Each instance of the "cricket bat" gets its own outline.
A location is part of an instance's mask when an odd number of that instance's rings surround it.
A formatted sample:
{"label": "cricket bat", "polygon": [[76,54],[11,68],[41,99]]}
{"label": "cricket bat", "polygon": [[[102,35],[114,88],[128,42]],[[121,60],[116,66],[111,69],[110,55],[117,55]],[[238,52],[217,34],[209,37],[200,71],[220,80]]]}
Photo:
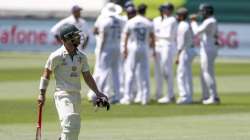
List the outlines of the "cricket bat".
{"label": "cricket bat", "polygon": [[36,135],[36,139],[34,140],[41,140],[41,135],[42,121],[42,107],[44,107],[40,104],[39,106],[38,104],[38,117],[37,124]]}

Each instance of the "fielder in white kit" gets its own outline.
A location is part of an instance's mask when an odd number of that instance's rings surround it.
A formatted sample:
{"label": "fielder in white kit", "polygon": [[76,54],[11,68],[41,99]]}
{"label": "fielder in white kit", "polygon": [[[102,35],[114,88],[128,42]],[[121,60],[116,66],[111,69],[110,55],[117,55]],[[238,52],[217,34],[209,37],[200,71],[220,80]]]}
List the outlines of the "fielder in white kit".
{"label": "fielder in white kit", "polygon": [[176,64],[178,65],[177,70],[177,84],[179,92],[179,97],[177,101],[177,104],[188,104],[192,103],[193,88],[192,73],[192,61],[195,55],[195,53],[193,45],[193,35],[192,30],[189,24],[186,20],[186,19],[188,15],[188,10],[185,8],[179,8],[176,13],[177,15],[177,19],[179,22],[177,30],[177,47],[178,51],[177,55]]}
{"label": "fielder in white kit", "polygon": [[158,98],[158,103],[168,103],[175,102],[174,87],[174,72],[173,67],[174,57],[176,50],[176,40],[177,22],[174,16],[172,16],[172,11],[173,13],[174,8],[173,4],[169,3],[166,4],[164,4],[164,10],[163,10],[166,17],[164,19],[161,25],[161,31],[157,38],[158,46],[158,51],[160,55],[160,65],[161,71],[156,73],[160,74],[158,75],[159,79],[157,80],[161,81],[157,87],[158,89],[157,89],[159,93],[156,94],[161,95],[162,95],[162,89],[163,79],[160,79],[164,77],[167,81],[167,86],[168,88],[167,93],[168,94],[163,97],[159,99]]}
{"label": "fielder in white kit", "polygon": [[[94,25],[93,33],[94,33],[96,39],[95,58],[95,65],[94,69],[93,76],[96,82],[99,83],[100,75],[102,74],[102,70],[103,71],[99,62],[100,62],[101,45],[102,37],[100,33],[100,29],[105,20],[111,16],[109,15],[115,15],[113,16],[119,17],[119,15],[122,11],[122,8],[118,5],[112,2],[108,2],[103,8],[100,15],[98,16],[96,21]],[[102,89],[104,93],[108,93],[111,87],[110,83],[107,79],[105,82],[106,83],[101,82],[103,85],[103,89]],[[89,90],[88,94],[87,94],[89,102],[95,98],[95,95],[92,90]],[[113,44],[109,41],[108,41],[111,45]],[[105,43],[106,45],[107,43],[107,42]]]}
{"label": "fielder in white kit", "polygon": [[80,120],[81,101],[81,97],[80,92],[81,88],[80,75],[82,74],[84,79],[87,84],[96,94],[99,103],[100,100],[108,104],[108,98],[102,93],[98,89],[95,82],[90,73],[86,55],[78,51],[77,47],[80,43],[80,31],[75,26],[70,24],[65,24],[60,30],[59,36],[63,44],[63,46],[51,54],[48,59],[46,63],[43,75],[42,75],[39,88],[41,92],[38,97],[38,101],[42,106],[45,102],[45,95],[47,87],[48,86],[50,77],[53,71],[55,77],[56,83],[56,87],[54,97],[56,106],[61,124],[62,130],[60,140],[78,140],[78,136],[80,132],[81,118]]}
{"label": "fielder in white kit", "polygon": [[[153,26],[151,22],[146,18],[143,15],[145,14],[147,6],[143,4],[138,7],[138,10],[137,10],[139,14],[128,21],[125,27],[124,31],[126,35],[125,36],[124,55],[126,59],[125,66],[126,75],[125,80],[125,89],[124,96],[120,101],[121,104],[130,104],[132,100],[132,86],[133,80],[135,76],[135,72],[138,67],[139,71],[139,78],[141,86],[139,86],[142,93],[141,98],[141,103],[142,105],[146,105],[149,101],[150,92],[149,75],[148,49],[150,45],[154,48],[154,39]],[[136,15],[136,11],[134,10],[135,11],[130,11]],[[153,48],[154,52],[155,54],[155,50]],[[149,42],[152,41],[151,43]]]}
{"label": "fielder in white kit", "polygon": [[216,83],[214,71],[214,63],[217,56],[217,47],[215,46],[217,39],[218,34],[217,36],[218,31],[217,26],[217,22],[214,16],[213,17],[214,12],[214,8],[211,5],[207,4],[201,4],[199,8],[201,14],[203,18],[203,22],[199,26],[196,21],[196,16],[192,16],[191,19],[192,20],[191,25],[195,36],[196,35],[201,35],[200,47],[201,67],[201,81],[203,97],[203,104],[216,104],[220,103],[220,100],[217,93]]}
{"label": "fielder in white kit", "polygon": [[99,28],[99,32],[100,38],[101,39],[100,44],[99,63],[98,63],[100,71],[99,70],[99,75],[98,86],[103,93],[104,91],[105,85],[108,81],[108,77],[111,76],[112,78],[112,82],[114,90],[114,95],[111,99],[111,103],[118,103],[121,97],[120,94],[120,85],[119,74],[120,54],[120,44],[123,25],[124,23],[119,16],[114,13],[116,12],[108,12],[110,13],[106,13],[106,17],[102,19],[102,23]]}
{"label": "fielder in white kit", "polygon": [[160,40],[162,29],[162,24],[165,17],[164,14],[164,10],[165,6],[164,5],[160,5],[158,11],[159,9],[160,14],[161,15],[153,19],[154,30],[155,36],[155,48],[156,54],[154,67],[154,71],[156,83],[157,86],[156,91],[156,100],[160,99],[162,97],[163,83],[162,71],[161,64],[162,44],[161,46]]}
{"label": "fielder in white kit", "polygon": [[[81,14],[82,8],[77,5],[74,5],[71,9],[71,15],[61,20],[57,23],[51,28],[51,32],[57,40],[57,41],[62,43],[60,38],[59,36],[60,28],[61,28],[66,24],[71,24],[75,26],[80,30],[83,31],[81,35],[82,40],[84,40],[88,39],[88,35],[89,33],[86,21],[82,18],[81,19]],[[82,42],[81,40],[81,42],[78,47],[79,50],[82,51],[85,49],[86,45],[87,42]]]}

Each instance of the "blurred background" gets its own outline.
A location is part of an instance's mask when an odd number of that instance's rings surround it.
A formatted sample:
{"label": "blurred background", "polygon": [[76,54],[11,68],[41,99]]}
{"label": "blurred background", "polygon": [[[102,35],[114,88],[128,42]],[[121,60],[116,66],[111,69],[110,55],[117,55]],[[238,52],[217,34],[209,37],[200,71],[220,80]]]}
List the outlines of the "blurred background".
{"label": "blurred background", "polygon": [[[82,108],[83,123],[80,138],[88,140],[97,140],[101,139],[106,140],[249,140],[250,136],[250,65],[250,0],[132,0],[136,5],[143,3],[148,4],[148,8],[147,17],[152,19],[158,15],[158,5],[168,2],[172,2],[177,8],[182,6],[187,7],[190,13],[197,13],[199,4],[205,2],[212,4],[215,9],[215,16],[218,20],[219,25],[219,39],[222,44],[219,47],[219,56],[216,62],[215,66],[218,91],[223,104],[216,106],[204,106],[200,104],[196,104],[180,106],[174,104],[168,105],[160,105],[153,101],[147,106],[142,106],[137,104],[133,104],[129,106],[116,105],[112,106],[111,111],[107,112],[102,111],[94,112],[92,104],[84,98]],[[50,32],[51,27],[61,19],[71,15],[70,10],[72,6],[77,4],[83,8],[82,16],[87,22],[89,32],[92,32],[93,25],[102,8],[110,0],[0,0],[0,127],[0,140],[33,140],[35,135],[36,119],[36,99],[39,92],[38,87],[41,74],[49,53],[60,47],[54,37]],[[53,94],[55,83],[52,78],[48,91],[48,98],[45,106],[43,136],[44,140],[50,140],[55,139],[59,136],[60,128],[53,100]],[[199,80],[200,65],[198,56],[193,63],[194,87],[194,100],[197,101],[201,98],[200,78]],[[94,52],[95,46],[95,40],[92,33],[90,36],[90,41],[86,51],[88,55],[90,67],[93,71],[95,60]],[[153,72],[153,63],[151,63],[151,94],[155,94],[155,84]],[[83,83],[82,94],[85,98],[88,88]],[[122,6],[128,0],[116,0]],[[175,92],[177,96],[176,83],[175,85]],[[197,49],[200,48],[196,43]]]}
{"label": "blurred background", "polygon": [[[42,1],[26,0],[18,1],[20,0],[8,0],[8,3],[4,0],[0,0],[1,3],[0,8],[0,38],[1,36],[0,45],[0,51],[13,51],[18,52],[22,51],[29,52],[50,52],[58,48],[53,36],[49,32],[50,28],[59,20],[69,15],[70,15],[70,10],[72,6],[77,4],[83,8],[82,15],[87,21],[90,30],[92,30],[93,23],[103,7],[109,0],[61,0],[59,4],[57,0],[46,0]],[[250,41],[248,35],[250,31],[250,0],[236,0],[238,1],[230,0],[168,0],[168,1],[173,3],[177,8],[183,6],[187,7],[191,13],[197,12],[199,4],[205,2],[210,2],[214,7],[217,20],[218,18],[220,34],[220,41],[222,42],[221,49],[219,52],[220,56],[237,57],[250,57]],[[147,16],[152,19],[154,17],[158,16],[158,6],[167,0],[133,0],[134,4],[145,3],[149,5]],[[95,41],[93,37],[91,37],[90,45],[88,47],[86,51],[93,52],[95,45]],[[115,0],[122,6],[128,0]]]}

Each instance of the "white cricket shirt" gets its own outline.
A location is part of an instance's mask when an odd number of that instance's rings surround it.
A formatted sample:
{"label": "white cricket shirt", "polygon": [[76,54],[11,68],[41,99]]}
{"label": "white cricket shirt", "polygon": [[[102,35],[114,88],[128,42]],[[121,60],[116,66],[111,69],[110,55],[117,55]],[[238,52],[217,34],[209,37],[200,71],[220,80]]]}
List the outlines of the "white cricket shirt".
{"label": "white cricket shirt", "polygon": [[192,45],[193,39],[193,35],[192,30],[188,22],[186,21],[181,21],[178,26],[177,31],[177,49],[180,50],[184,50],[190,48]]}
{"label": "white cricket shirt", "polygon": [[124,31],[124,32],[129,34],[128,43],[128,48],[136,49],[138,50],[142,49],[143,50],[148,48],[149,42],[149,35],[154,32],[153,27],[153,25],[151,21],[144,17],[140,15],[138,15],[129,20],[128,21],[125,26]]}
{"label": "white cricket shirt", "polygon": [[202,35],[201,38],[202,36],[201,43],[201,47],[208,48],[210,48],[214,46],[216,40],[215,37],[217,33],[217,22],[215,18],[214,17],[210,17],[206,19],[205,19],[199,27],[196,21],[192,21],[191,24],[191,25],[194,35]]}
{"label": "white cricket shirt", "polygon": [[99,27],[100,35],[101,42],[104,41],[104,44],[103,49],[108,49],[110,50],[115,49],[119,50],[120,48],[121,37],[123,25],[124,23],[121,19],[120,17],[114,16],[108,16],[105,18],[103,18],[103,20]]}
{"label": "white cricket shirt", "polygon": [[172,44],[176,42],[177,26],[178,24],[176,18],[172,16],[168,16],[170,17],[165,17],[162,23],[161,29],[161,33],[160,38],[165,39],[171,44]]}
{"label": "white cricket shirt", "polygon": [[153,19],[154,33],[157,39],[158,38],[162,36],[161,34],[163,27],[162,29],[162,24],[164,19],[163,17],[163,20],[161,16],[157,16],[159,17],[156,17]]}
{"label": "white cricket shirt", "polygon": [[73,61],[64,46],[62,46],[62,47],[58,49],[50,55],[46,63],[45,67],[53,72],[55,77],[56,83],[56,91],[78,92],[80,92],[81,88],[80,76],[82,75],[82,72],[86,72],[89,71],[89,68],[86,55],[78,51],[76,52],[78,53],[73,56]]}

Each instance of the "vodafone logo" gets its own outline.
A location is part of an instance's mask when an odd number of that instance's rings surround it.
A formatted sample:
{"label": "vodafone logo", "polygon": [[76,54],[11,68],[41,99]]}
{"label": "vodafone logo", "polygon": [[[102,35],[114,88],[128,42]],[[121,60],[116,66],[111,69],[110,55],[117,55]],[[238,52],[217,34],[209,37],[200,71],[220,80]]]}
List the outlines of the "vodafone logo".
{"label": "vodafone logo", "polygon": [[24,28],[17,26],[19,25],[13,25],[8,28],[1,28],[0,26],[0,44],[3,44],[0,46],[17,45],[35,45],[39,46],[48,45],[53,45],[51,46],[59,45],[59,42],[55,41],[57,40],[52,37],[53,38],[49,38],[50,33],[48,32],[50,31],[35,29],[22,29]]}

